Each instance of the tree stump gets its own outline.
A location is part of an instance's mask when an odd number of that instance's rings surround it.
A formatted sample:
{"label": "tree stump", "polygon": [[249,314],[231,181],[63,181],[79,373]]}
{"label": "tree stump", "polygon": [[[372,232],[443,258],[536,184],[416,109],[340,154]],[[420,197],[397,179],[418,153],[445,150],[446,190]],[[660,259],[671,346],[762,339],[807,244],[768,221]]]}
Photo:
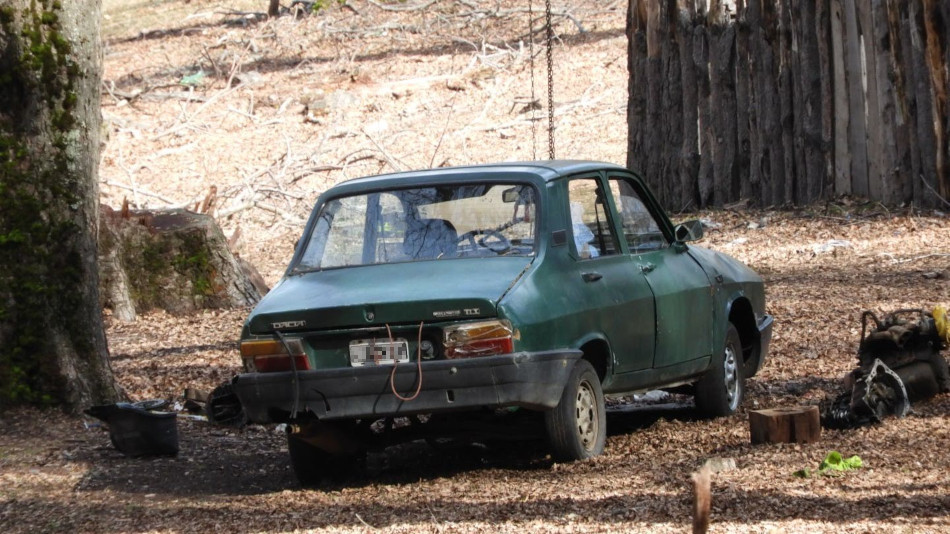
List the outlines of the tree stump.
{"label": "tree stump", "polygon": [[816,442],[820,437],[821,430],[818,406],[803,406],[801,407],[779,408],[750,411],[749,416],[751,442],[755,444],[760,443],[809,443]]}
{"label": "tree stump", "polygon": [[125,321],[133,321],[137,313],[158,308],[176,314],[186,313],[201,309],[254,305],[267,290],[261,277],[251,265],[232,254],[222,232],[212,217],[184,210],[130,211],[126,208],[117,212],[103,205],[100,215],[99,248],[100,302],[103,307],[112,309],[114,318]]}

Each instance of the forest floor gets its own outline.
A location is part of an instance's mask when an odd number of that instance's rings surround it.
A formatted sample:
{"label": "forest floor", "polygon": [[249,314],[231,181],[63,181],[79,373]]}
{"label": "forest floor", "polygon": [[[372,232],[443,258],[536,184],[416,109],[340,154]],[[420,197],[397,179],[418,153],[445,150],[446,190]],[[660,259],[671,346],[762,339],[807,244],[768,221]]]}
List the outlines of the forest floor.
{"label": "forest floor", "polygon": [[[735,466],[712,475],[712,532],[950,532],[950,394],[914,404],[912,415],[855,430],[825,431],[816,444],[750,445],[748,409],[817,404],[842,391],[841,377],[854,367],[862,312],[950,305],[950,217],[938,211],[893,210],[855,198],[802,209],[734,209],[676,215],[709,220],[703,246],[730,253],[765,277],[769,311],[776,319],[771,354],[762,371],[747,383],[747,400],[736,416],[699,420],[687,404],[610,413],[605,454],[587,462],[555,464],[540,443],[432,449],[420,441],[369,455],[365,469],[339,485],[304,490],[290,473],[283,434],[273,425],[230,429],[179,417],[180,453],[174,458],[128,459],[115,450],[97,421],[52,411],[16,410],[0,417],[0,532],[689,532],[691,523],[692,474],[711,457]],[[117,207],[126,199],[135,207],[193,206],[216,187],[214,215],[241,254],[272,284],[280,278],[315,196],[342,179],[398,169],[547,157],[546,123],[525,109],[532,81],[525,4],[439,0],[423,10],[387,11],[412,5],[351,0],[346,8],[334,2],[315,15],[267,20],[243,13],[265,9],[263,1],[104,0],[104,141],[101,174],[101,202]],[[557,156],[626,163],[626,40],[623,33],[625,1],[583,0],[564,7],[571,17],[556,16],[555,105]],[[132,400],[161,398],[180,403],[185,387],[209,390],[239,372],[236,338],[248,309],[210,310],[182,317],[151,311],[129,324],[105,316],[113,369]],[[812,469],[832,450],[861,457],[865,467],[833,476],[795,477],[795,470]],[[535,44],[535,95],[545,103],[544,51]]]}

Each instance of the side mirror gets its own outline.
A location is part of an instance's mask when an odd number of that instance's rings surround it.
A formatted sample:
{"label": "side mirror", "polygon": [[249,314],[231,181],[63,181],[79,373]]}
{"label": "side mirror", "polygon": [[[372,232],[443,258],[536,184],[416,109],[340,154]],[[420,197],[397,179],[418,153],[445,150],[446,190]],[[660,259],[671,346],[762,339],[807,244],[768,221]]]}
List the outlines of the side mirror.
{"label": "side mirror", "polygon": [[682,242],[696,241],[702,239],[703,235],[703,226],[701,221],[697,220],[691,220],[680,224],[675,227],[675,237],[677,241]]}

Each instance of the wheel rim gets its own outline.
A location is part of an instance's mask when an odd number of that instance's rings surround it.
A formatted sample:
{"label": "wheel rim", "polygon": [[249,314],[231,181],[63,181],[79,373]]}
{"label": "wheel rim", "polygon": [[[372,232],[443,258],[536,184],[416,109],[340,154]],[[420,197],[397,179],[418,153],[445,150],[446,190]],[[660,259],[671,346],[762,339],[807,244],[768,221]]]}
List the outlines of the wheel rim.
{"label": "wheel rim", "polygon": [[739,397],[739,386],[738,363],[737,352],[731,344],[726,346],[724,353],[724,359],[723,363],[724,369],[724,384],[727,396],[730,411],[734,411],[738,407]]}
{"label": "wheel rim", "polygon": [[598,406],[597,408],[596,396],[589,382],[583,381],[578,388],[575,406],[576,424],[577,432],[584,449],[588,451],[593,450],[596,444],[599,427],[599,423],[597,415]]}

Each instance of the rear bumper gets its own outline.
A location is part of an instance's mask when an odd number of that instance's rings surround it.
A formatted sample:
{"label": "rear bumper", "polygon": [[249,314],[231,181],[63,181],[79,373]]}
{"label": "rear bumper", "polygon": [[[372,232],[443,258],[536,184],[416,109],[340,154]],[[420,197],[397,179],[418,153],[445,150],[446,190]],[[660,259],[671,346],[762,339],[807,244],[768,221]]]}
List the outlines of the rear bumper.
{"label": "rear bumper", "polygon": [[[419,395],[411,401],[402,401],[394,395],[390,383],[391,365],[312,370],[297,372],[297,386],[292,372],[241,374],[234,378],[233,388],[252,423],[281,422],[288,420],[296,402],[298,413],[310,412],[322,420],[395,416],[483,407],[521,406],[538,409],[546,409],[556,407],[574,362],[582,356],[579,350],[565,350],[512,354],[462,360],[443,360],[422,362],[422,385]],[[409,397],[416,391],[418,375],[417,364],[398,365],[393,385],[400,396]]]}

